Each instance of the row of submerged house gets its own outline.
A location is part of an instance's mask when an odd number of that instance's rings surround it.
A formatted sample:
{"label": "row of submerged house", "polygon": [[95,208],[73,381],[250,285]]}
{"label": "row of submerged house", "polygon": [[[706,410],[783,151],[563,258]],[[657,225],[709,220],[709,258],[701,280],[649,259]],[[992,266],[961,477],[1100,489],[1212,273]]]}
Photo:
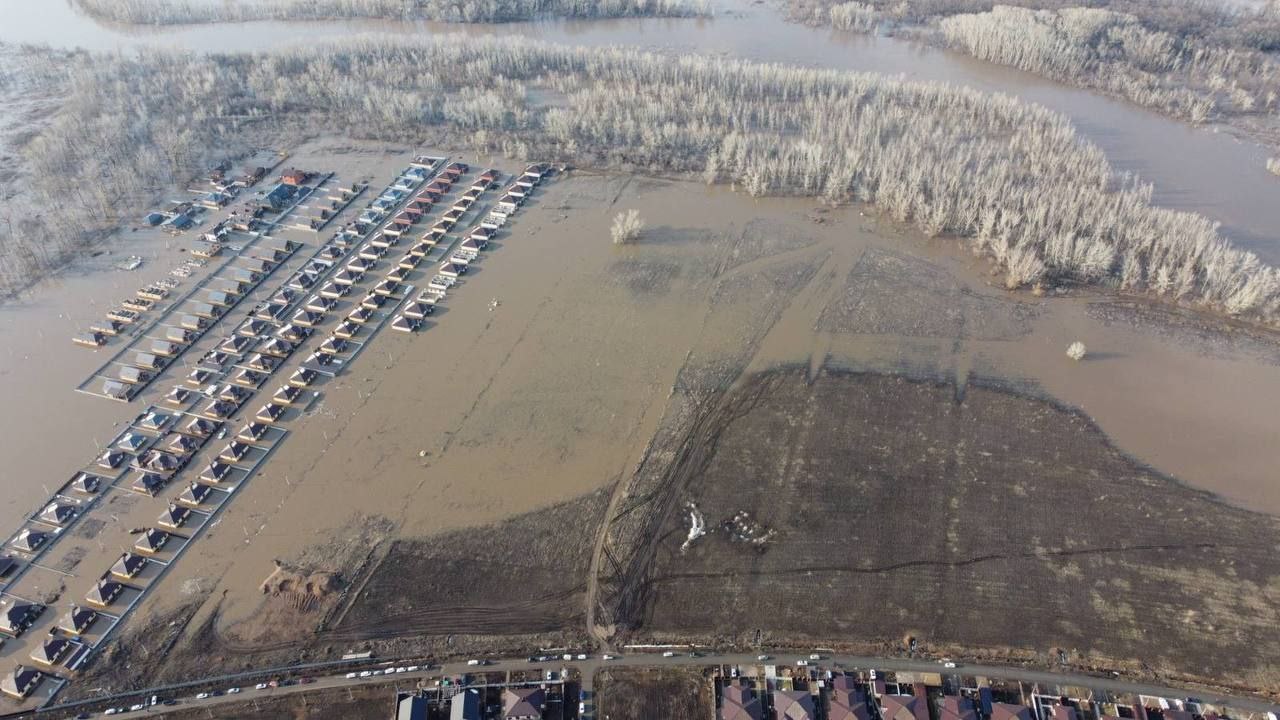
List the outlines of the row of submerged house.
{"label": "row of submerged house", "polygon": [[[324,245],[265,302],[254,308],[229,336],[202,357],[195,368],[156,405],[141,414],[99,454],[91,468],[74,476],[32,523],[9,542],[32,562],[108,488],[121,488],[154,497],[171,485],[215,439],[225,439],[229,424],[267,380],[309,338],[339,297],[347,296],[405,232],[388,234],[371,228],[362,244],[355,228],[345,228]],[[331,374],[353,355],[351,342],[363,327],[382,322],[376,312],[387,306],[398,307],[412,288],[404,283],[408,271],[445,239],[429,231],[361,301],[273,395],[213,457],[201,462],[199,474],[172,497],[153,526],[135,531],[137,541],[91,587],[82,604],[75,605],[49,632],[48,639],[31,653],[32,663],[15,667],[11,695],[24,698],[61,659],[88,657],[79,641],[101,617],[111,618],[111,628],[120,618],[101,611],[117,606],[127,592],[126,613],[149,586],[135,587],[139,574],[177,541],[180,552],[190,538],[178,532],[196,520],[195,533],[222,503],[239,485],[253,471],[237,465],[251,458],[258,463],[268,454],[262,446],[283,434],[271,432],[290,406],[304,401],[304,391],[321,374]],[[11,626],[0,625],[0,632],[17,639],[45,612],[43,605],[6,597],[15,608]],[[429,192],[412,188],[416,198],[441,200],[469,169],[457,162],[433,177]],[[441,295],[424,293],[404,307],[395,320],[421,320]],[[465,212],[501,175],[489,170],[468,188]],[[476,224],[454,248],[455,256],[469,241],[478,253],[492,233]],[[443,229],[448,233],[462,216],[457,215]],[[64,525],[42,529],[48,521]]]}

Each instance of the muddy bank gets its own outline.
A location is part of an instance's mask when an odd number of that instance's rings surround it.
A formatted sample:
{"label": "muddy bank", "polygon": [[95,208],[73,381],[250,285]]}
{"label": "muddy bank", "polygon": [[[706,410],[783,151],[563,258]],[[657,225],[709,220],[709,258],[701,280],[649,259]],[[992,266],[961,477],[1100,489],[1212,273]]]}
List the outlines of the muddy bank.
{"label": "muddy bank", "polygon": [[[739,638],[760,630],[766,643],[843,640],[894,645],[911,635],[928,645],[1029,656],[1065,647],[1073,663],[1275,689],[1279,659],[1280,521],[1227,505],[1148,469],[1111,445],[1094,424],[1081,414],[972,379],[964,386],[826,369],[811,380],[803,369],[758,374],[744,380],[701,417],[689,442],[700,451],[681,454],[666,472],[683,505],[663,519],[650,557],[636,556],[634,562],[651,564],[626,591],[635,595],[621,606],[640,612],[614,621],[634,626],[633,637],[712,636]],[[707,533],[688,543],[691,511],[703,517]]]}

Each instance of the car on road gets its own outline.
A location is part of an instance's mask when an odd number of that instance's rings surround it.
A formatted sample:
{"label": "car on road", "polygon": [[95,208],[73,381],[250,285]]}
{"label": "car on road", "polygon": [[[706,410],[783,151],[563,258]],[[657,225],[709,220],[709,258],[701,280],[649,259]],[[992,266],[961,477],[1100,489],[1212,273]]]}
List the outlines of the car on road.
{"label": "car on road", "polygon": [[138,703],[130,706],[129,711],[134,712],[142,710],[147,706],[143,703]]}
{"label": "car on road", "polygon": [[208,692],[201,692],[196,695],[196,699],[205,699],[211,696]]}
{"label": "car on road", "polygon": [[602,660],[609,661],[609,660],[613,660],[615,656],[609,654],[606,654],[602,655]]}
{"label": "car on road", "polygon": [[950,661],[943,663],[943,667],[949,669],[953,669],[957,667],[957,663]]}
{"label": "car on road", "polygon": [[81,713],[76,716],[76,720],[86,720],[92,716],[88,713]]}
{"label": "car on road", "polygon": [[363,671],[359,673],[359,677],[362,678],[367,678],[371,676],[371,671]]}
{"label": "car on road", "polygon": [[415,672],[419,671],[420,667],[421,666],[415,665],[410,665],[412,666],[408,666],[407,671],[410,672]]}
{"label": "car on road", "polygon": [[384,674],[384,670],[380,669],[375,670],[371,671],[371,675],[374,676],[380,676]]}
{"label": "car on road", "polygon": [[809,665],[809,661],[801,659],[796,661],[796,665],[799,667],[805,667]]}
{"label": "car on road", "polygon": [[237,694],[241,692],[241,687],[231,687],[226,690],[226,694]]}
{"label": "car on road", "polygon": [[481,661],[477,659],[470,659],[467,663],[468,666],[479,666],[481,663]]}
{"label": "car on road", "polygon": [[114,708],[108,708],[103,714],[107,716],[118,714],[120,711],[120,709]]}
{"label": "car on road", "polygon": [[298,680],[299,684],[311,684],[316,682],[316,678],[312,677],[303,677]]}
{"label": "car on road", "polygon": [[350,673],[346,673],[345,678],[348,679],[353,679],[357,677],[357,673],[355,672],[348,672]]}
{"label": "car on road", "polygon": [[161,704],[167,706],[172,706],[178,704],[178,700],[171,698],[163,700]]}
{"label": "car on road", "polygon": [[821,656],[818,654],[812,654],[810,655],[809,656],[809,660],[816,661],[821,660]]}
{"label": "car on road", "polygon": [[570,661],[573,659],[573,655],[567,653],[562,656],[563,661]]}
{"label": "car on road", "polygon": [[770,656],[766,654],[762,654],[757,656],[757,661],[766,661],[771,659],[771,656]]}
{"label": "car on road", "polygon": [[672,651],[666,651],[661,655],[665,658],[669,658],[674,657],[676,653]]}
{"label": "car on road", "polygon": [[580,701],[579,706],[579,713],[580,715],[585,713],[586,709],[585,703]]}
{"label": "car on road", "polygon": [[578,654],[577,656],[577,660],[580,661],[584,661],[588,659],[588,655],[584,654]]}
{"label": "car on road", "polygon": [[407,668],[405,667],[398,667],[394,669],[394,673],[399,674],[407,672]]}
{"label": "car on road", "polygon": [[262,690],[267,688],[269,684],[265,683],[259,683],[255,685],[255,689],[258,690]]}

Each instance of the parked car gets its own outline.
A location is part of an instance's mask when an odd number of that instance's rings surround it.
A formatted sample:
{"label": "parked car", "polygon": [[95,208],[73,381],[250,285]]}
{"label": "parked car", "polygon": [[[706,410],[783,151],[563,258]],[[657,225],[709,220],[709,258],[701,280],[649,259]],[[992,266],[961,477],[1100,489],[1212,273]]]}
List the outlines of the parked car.
{"label": "parked car", "polygon": [[478,666],[481,664],[480,660],[476,659],[470,659],[467,663],[468,666]]}
{"label": "parked car", "polygon": [[609,654],[605,654],[603,655],[602,656],[602,660],[608,661],[614,659],[614,656]]}
{"label": "parked car", "polygon": [[236,694],[241,692],[241,687],[233,687],[229,688],[225,691],[229,694]]}
{"label": "parked car", "polygon": [[666,651],[661,655],[665,658],[669,658],[674,657],[676,653],[673,651]]}
{"label": "parked car", "polygon": [[353,679],[357,677],[357,673],[355,672],[350,672],[345,675],[346,679]]}
{"label": "parked car", "polygon": [[371,676],[371,671],[363,671],[359,673],[359,677],[362,678],[366,678]]}
{"label": "parked car", "polygon": [[800,667],[804,667],[809,665],[809,661],[801,659],[803,660],[797,660],[796,665]]}
{"label": "parked car", "polygon": [[768,655],[766,654],[762,654],[757,656],[757,661],[766,661],[771,659],[772,658]]}
{"label": "parked car", "polygon": [[821,659],[821,656],[818,654],[812,654],[809,656],[809,660],[816,661]]}
{"label": "parked car", "polygon": [[205,699],[211,696],[208,692],[202,692],[196,695],[196,699]]}
{"label": "parked car", "polygon": [[417,672],[420,668],[420,666],[414,665],[410,665],[412,666],[408,666],[407,671],[410,672]]}

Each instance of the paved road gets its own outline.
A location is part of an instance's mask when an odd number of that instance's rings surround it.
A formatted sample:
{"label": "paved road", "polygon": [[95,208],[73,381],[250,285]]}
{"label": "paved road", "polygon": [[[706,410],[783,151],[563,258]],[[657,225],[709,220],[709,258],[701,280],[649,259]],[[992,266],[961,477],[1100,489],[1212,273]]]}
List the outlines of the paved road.
{"label": "paved road", "polygon": [[[347,679],[346,673],[318,678],[314,683],[259,690],[250,685],[239,693],[196,700],[194,696],[181,698],[179,706],[159,706],[142,711],[119,714],[114,717],[123,719],[160,716],[193,706],[209,707],[274,695],[313,692],[326,689],[385,683],[389,700],[395,686],[411,688],[420,680],[465,674],[480,669],[463,663],[451,663],[443,666],[435,666],[415,672],[376,677]],[[518,670],[567,668],[581,672],[584,689],[591,690],[591,678],[600,668],[615,666],[675,666],[748,665],[760,663],[754,654],[709,655],[694,657],[684,653],[668,658],[655,653],[641,653],[618,657],[608,662],[594,655],[584,661],[529,663],[524,658],[493,661],[482,669],[487,672]],[[982,676],[1049,685],[1076,685],[1119,693],[1132,693],[1173,698],[1184,698],[1189,691],[1128,681],[1016,668],[962,664],[953,672],[969,676]],[[814,666],[830,668],[836,663],[847,669],[867,669],[940,672],[944,669],[936,662],[824,654]],[[1213,693],[1193,692],[1195,696],[1207,703],[1228,706],[1240,711],[1280,712],[1280,706],[1256,698],[1234,698]],[[807,659],[807,655],[787,653],[774,656],[768,661],[772,664],[794,666],[798,660]],[[367,668],[372,669],[386,666],[380,663]]]}

